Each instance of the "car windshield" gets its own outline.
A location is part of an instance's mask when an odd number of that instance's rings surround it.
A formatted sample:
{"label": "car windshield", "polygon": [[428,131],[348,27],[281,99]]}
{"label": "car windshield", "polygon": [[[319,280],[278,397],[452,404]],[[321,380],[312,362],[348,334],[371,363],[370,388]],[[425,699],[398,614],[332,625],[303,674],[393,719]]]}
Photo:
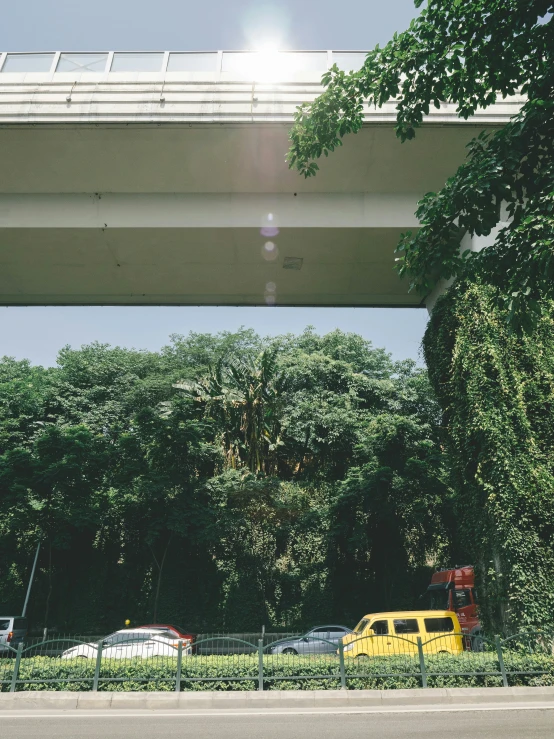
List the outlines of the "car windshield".
{"label": "car windshield", "polygon": [[369,623],[369,619],[368,619],[363,618],[358,624],[353,631],[354,633],[359,634],[363,632]]}

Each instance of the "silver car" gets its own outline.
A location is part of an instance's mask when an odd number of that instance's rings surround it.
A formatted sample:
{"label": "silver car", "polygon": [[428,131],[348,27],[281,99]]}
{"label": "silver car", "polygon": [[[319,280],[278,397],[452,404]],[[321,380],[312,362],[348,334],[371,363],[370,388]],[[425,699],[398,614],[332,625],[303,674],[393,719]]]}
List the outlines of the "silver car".
{"label": "silver car", "polygon": [[293,655],[300,654],[304,655],[315,654],[335,653],[338,647],[339,639],[353,632],[350,628],[339,625],[327,625],[315,627],[302,636],[290,638],[276,643],[270,646],[267,651],[271,654],[286,654]]}
{"label": "silver car", "polygon": [[27,631],[27,619],[24,617],[4,616],[0,616],[0,653],[11,653],[10,649],[15,649],[18,645],[24,641]]}

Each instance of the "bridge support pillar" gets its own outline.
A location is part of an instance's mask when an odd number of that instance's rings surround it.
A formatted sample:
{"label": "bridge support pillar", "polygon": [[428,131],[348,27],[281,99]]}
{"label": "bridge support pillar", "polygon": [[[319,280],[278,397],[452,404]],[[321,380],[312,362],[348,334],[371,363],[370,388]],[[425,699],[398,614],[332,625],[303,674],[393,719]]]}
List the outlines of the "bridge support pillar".
{"label": "bridge support pillar", "polygon": [[[491,231],[488,235],[483,236],[471,235],[467,232],[460,243],[460,252],[464,252],[468,249],[473,252],[478,252],[494,243],[500,230],[507,226],[509,221],[503,203],[501,217],[503,218]],[[430,316],[438,298],[444,294],[454,281],[454,277],[448,280],[441,279],[425,299],[425,305]]]}

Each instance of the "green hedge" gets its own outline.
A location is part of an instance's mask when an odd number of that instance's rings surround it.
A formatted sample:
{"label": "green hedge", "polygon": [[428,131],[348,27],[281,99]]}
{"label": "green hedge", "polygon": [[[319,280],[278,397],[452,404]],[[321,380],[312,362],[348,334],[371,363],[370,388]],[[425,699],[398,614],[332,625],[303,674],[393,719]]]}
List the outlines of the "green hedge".
{"label": "green hedge", "polygon": [[[258,686],[258,655],[195,657],[183,658],[181,690],[186,691],[229,690],[255,690]],[[340,687],[339,664],[337,657],[265,656],[264,661],[264,690],[335,689]],[[464,653],[459,656],[426,656],[427,682],[429,687],[471,687],[502,686],[498,662],[495,654],[486,653],[480,654]],[[100,677],[111,681],[100,682],[99,689],[103,691],[174,691],[177,659],[108,661],[102,665]],[[41,681],[17,685],[18,690],[60,690],[91,691],[95,666],[93,660],[64,660],[46,657],[35,657],[21,660],[19,679]],[[345,659],[347,687],[351,689],[387,689],[420,687],[419,660],[410,656],[390,656],[362,661]],[[509,685],[554,685],[554,657],[550,655],[525,655],[505,651],[504,661],[507,672],[540,673],[536,674],[509,674]],[[1,660],[0,679],[10,682],[14,660]],[[2,691],[9,691],[9,682],[2,684]],[[192,681],[186,678],[213,678],[209,680]],[[296,676],[305,676],[300,679],[292,679]],[[246,678],[237,681],[230,678]]]}

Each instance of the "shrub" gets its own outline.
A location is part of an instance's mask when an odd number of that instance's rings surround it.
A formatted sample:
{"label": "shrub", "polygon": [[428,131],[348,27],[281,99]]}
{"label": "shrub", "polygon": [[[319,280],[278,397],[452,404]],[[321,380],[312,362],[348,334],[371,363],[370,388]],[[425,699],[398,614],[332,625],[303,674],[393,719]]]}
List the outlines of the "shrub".
{"label": "shrub", "polygon": [[[256,690],[258,686],[258,655],[183,657],[180,690],[187,691],[208,691]],[[296,690],[335,689],[340,687],[339,660],[334,656],[297,656],[265,655],[264,660],[264,690]],[[429,687],[490,687],[503,685],[496,653],[465,653],[458,655],[426,655],[427,683]],[[103,691],[174,691],[177,661],[173,658],[143,660],[137,659],[105,661],[101,666],[99,689]],[[17,690],[91,691],[95,668],[94,660],[67,660],[45,657],[21,659],[19,679],[32,682],[18,683]],[[421,687],[418,656],[405,655],[359,660],[345,659],[346,680],[348,689],[392,689]],[[542,654],[523,654],[505,651],[504,662],[510,685],[554,685],[554,656]],[[2,660],[2,691],[9,690],[14,661]]]}

